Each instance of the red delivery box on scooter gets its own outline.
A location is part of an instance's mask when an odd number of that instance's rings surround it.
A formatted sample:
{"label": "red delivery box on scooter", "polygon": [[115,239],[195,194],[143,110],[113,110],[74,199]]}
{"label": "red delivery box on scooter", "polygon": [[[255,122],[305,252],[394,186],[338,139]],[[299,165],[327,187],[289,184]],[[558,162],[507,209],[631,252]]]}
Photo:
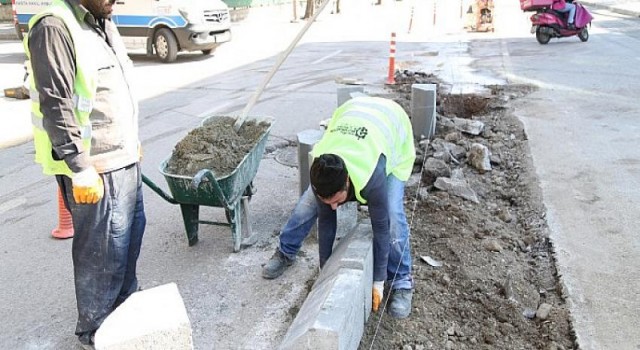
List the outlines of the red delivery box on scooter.
{"label": "red delivery box on scooter", "polygon": [[538,9],[551,6],[553,2],[553,0],[520,0],[520,4],[521,10],[526,11],[534,11]]}

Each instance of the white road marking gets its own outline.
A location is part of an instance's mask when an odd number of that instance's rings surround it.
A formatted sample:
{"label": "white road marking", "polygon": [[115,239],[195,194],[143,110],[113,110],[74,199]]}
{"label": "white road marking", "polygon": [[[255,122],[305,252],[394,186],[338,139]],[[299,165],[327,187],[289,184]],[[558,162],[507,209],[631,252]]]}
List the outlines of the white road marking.
{"label": "white road marking", "polygon": [[17,198],[16,198],[0,204],[0,215],[10,210],[18,207],[26,203],[27,201],[26,197],[19,197]]}
{"label": "white road marking", "polygon": [[341,53],[342,51],[343,50],[338,50],[317,60],[311,63],[311,65],[316,65],[314,64],[320,63],[324,61]]}

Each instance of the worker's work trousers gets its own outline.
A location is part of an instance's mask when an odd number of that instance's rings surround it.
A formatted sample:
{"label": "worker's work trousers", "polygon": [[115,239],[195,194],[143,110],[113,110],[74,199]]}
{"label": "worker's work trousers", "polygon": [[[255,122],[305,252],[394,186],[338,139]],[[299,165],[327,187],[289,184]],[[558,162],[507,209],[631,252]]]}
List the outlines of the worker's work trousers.
{"label": "worker's work trousers", "polygon": [[[404,183],[394,176],[390,174],[387,178],[388,199],[390,226],[390,248],[387,266],[387,271],[374,271],[374,279],[381,280],[387,279],[392,289],[413,289],[413,284],[411,273],[411,254],[409,240],[409,228],[403,206],[404,188]],[[318,202],[310,186],[299,199],[289,219],[283,228],[280,235],[280,251],[290,259],[295,259],[297,253],[301,247],[304,240],[318,217],[319,211]],[[331,254],[336,232],[332,229],[333,235],[318,233],[320,262],[322,267]]]}
{"label": "worker's work trousers", "polygon": [[75,233],[73,239],[72,250],[77,306],[79,314],[75,333],[79,335],[94,332],[111,312],[138,288],[136,273],[136,266],[146,222],[143,201],[140,165],[136,163],[124,168],[101,174],[105,189],[104,197],[97,204],[76,204],[73,197],[71,178],[64,176],[56,176],[64,196],[65,203],[71,214]]}

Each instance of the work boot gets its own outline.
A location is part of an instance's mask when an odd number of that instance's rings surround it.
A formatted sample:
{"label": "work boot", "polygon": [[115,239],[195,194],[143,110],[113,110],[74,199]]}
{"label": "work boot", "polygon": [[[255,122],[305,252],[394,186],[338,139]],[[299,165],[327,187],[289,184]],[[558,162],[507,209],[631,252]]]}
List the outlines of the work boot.
{"label": "work boot", "polygon": [[277,248],[276,251],[263,268],[262,274],[263,278],[268,279],[274,279],[280,276],[287,268],[293,264],[294,260],[287,257]]}
{"label": "work boot", "polygon": [[411,307],[413,291],[412,289],[395,289],[391,291],[391,298],[389,310],[389,314],[393,317],[398,319],[402,319],[408,317],[411,311]]}

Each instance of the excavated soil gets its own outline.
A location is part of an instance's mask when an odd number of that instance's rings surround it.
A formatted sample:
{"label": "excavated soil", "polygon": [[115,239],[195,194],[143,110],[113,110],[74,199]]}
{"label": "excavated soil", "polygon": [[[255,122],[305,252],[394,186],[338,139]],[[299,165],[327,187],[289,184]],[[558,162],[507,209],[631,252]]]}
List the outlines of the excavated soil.
{"label": "excavated soil", "polygon": [[[436,136],[426,145],[426,151],[419,151],[415,173],[406,188],[405,205],[410,226],[415,288],[412,313],[408,319],[394,320],[386,312],[371,313],[359,349],[396,349],[409,350],[432,349],[576,349],[569,313],[555,267],[553,249],[549,240],[545,214],[527,143],[527,137],[519,120],[511,114],[508,101],[523,97],[533,89],[527,86],[490,86],[488,96],[438,94]],[[405,72],[397,77],[391,96],[410,112],[410,87],[412,83],[441,83],[434,76],[413,72]],[[492,154],[484,167],[472,166],[474,143],[485,145]],[[456,117],[485,123],[481,133],[475,136],[461,131],[460,122]],[[439,177],[456,180],[463,190],[439,190],[434,183]]]}
{"label": "excavated soil", "polygon": [[217,178],[221,178],[233,172],[244,158],[248,154],[268,128],[269,124],[265,122],[257,123],[253,121],[246,121],[237,132],[233,129],[234,119],[230,117],[211,118],[208,123],[192,130],[180,141],[176,145],[168,162],[166,171],[171,174],[188,176],[193,177],[199,170],[208,169],[212,171]]}

